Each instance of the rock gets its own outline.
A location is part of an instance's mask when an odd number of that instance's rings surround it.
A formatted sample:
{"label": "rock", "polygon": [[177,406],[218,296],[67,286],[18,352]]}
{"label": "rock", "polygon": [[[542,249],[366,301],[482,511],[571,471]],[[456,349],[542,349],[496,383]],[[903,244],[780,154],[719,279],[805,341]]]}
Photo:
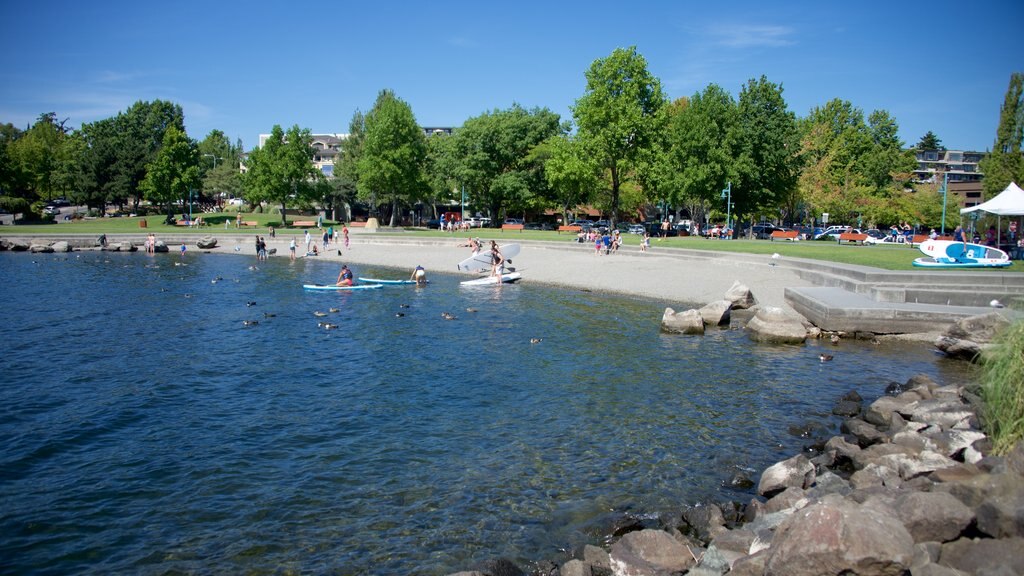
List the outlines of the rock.
{"label": "rock", "polygon": [[719,300],[706,305],[699,310],[704,322],[706,325],[715,326],[729,324],[731,316],[730,312],[732,304],[729,300]]}
{"label": "rock", "polygon": [[628,533],[613,545],[610,554],[610,562],[613,573],[619,576],[667,576],[674,572],[684,572],[696,564],[695,559],[688,548],[663,531],[650,529]]}
{"label": "rock", "polygon": [[197,247],[201,249],[214,249],[217,245],[217,238],[210,236],[205,236],[196,242]]}
{"label": "rock", "polygon": [[71,252],[72,248],[67,241],[57,241],[52,244],[53,251],[59,253],[64,253]]}
{"label": "rock", "polygon": [[952,458],[956,458],[978,441],[986,438],[986,434],[973,430],[948,430],[933,435],[929,438],[935,445],[935,450]]}
{"label": "rock", "polygon": [[786,313],[782,308],[769,306],[759,310],[747,324],[746,328],[753,339],[763,342],[786,344],[798,344],[804,342],[808,334],[802,318]]}
{"label": "rock", "polygon": [[893,506],[883,508],[883,510],[895,511],[895,515],[912,536],[916,542],[947,542],[957,539],[961,533],[974,519],[974,513],[950,494],[941,492],[904,492],[897,496]]}
{"label": "rock", "polygon": [[834,473],[827,470],[816,476],[814,485],[807,491],[807,497],[814,499],[819,499],[830,494],[835,494],[844,496],[852,490],[849,482]]}
{"label": "rock", "polygon": [[29,252],[34,253],[53,253],[54,251],[53,247],[49,245],[39,244],[32,244],[29,248]]}
{"label": "rock", "polygon": [[797,512],[778,528],[769,553],[764,574],[782,576],[819,576],[823,574],[857,574],[861,576],[900,576],[909,566],[914,556],[914,543],[911,536],[898,520],[869,507],[863,507],[839,498],[831,498]]}
{"label": "rock", "polygon": [[113,251],[126,252],[134,252],[138,250],[138,249],[132,242],[128,241],[125,241],[109,245],[109,249]]}
{"label": "rock", "polygon": [[733,309],[747,309],[752,307],[757,304],[757,301],[749,288],[737,280],[733,284],[725,293],[724,299],[730,302]]}
{"label": "rock", "polygon": [[22,252],[30,250],[31,244],[25,241],[21,240],[8,240],[4,239],[3,242],[6,250],[17,252]]}
{"label": "rock", "polygon": [[858,418],[847,418],[841,425],[841,430],[855,437],[860,447],[865,448],[869,446],[883,442],[886,436],[874,426]]}
{"label": "rock", "polygon": [[870,463],[863,468],[853,473],[850,478],[850,485],[855,490],[861,490],[873,487],[879,487],[898,488],[902,483],[898,470],[885,466],[874,463]]}
{"label": "rock", "polygon": [[888,426],[891,422],[891,415],[910,403],[910,399],[890,396],[882,396],[870,404],[864,416],[864,420],[877,426]]}
{"label": "rock", "polygon": [[610,558],[607,551],[599,547],[591,545],[585,545],[583,552],[583,560],[593,566],[605,569],[610,570]]}
{"label": "rock", "polygon": [[978,530],[995,538],[1018,537],[1024,537],[1024,490],[1019,487],[1017,490],[992,493],[983,501],[976,511]]}
{"label": "rock", "polygon": [[156,240],[154,244],[154,253],[168,253],[169,249],[168,245],[162,240]]}
{"label": "rock", "polygon": [[683,519],[689,527],[692,535],[705,544],[705,545],[720,533],[724,531],[725,520],[720,508],[714,504],[704,504],[688,508],[683,513]]}
{"label": "rock", "polygon": [[847,400],[840,400],[832,407],[832,414],[845,417],[850,417],[857,416],[861,410],[861,403]]}
{"label": "rock", "polygon": [[563,564],[559,570],[559,576],[594,576],[594,574],[591,566],[582,560],[574,559]]}
{"label": "rock", "polygon": [[525,576],[524,572],[510,560],[503,558],[497,558],[485,561],[477,570],[487,576]]}
{"label": "rock", "polygon": [[934,441],[918,432],[909,429],[898,432],[891,437],[890,441],[894,444],[911,447],[921,451],[926,450],[937,451],[937,447]]}
{"label": "rock", "polygon": [[1024,556],[1021,552],[1024,548],[1024,538],[990,539],[970,539],[962,538],[953,542],[943,544],[938,563],[956,570],[963,574],[992,575],[1003,575],[1024,574]]}
{"label": "rock", "polygon": [[962,359],[973,360],[990,345],[995,334],[1010,323],[1004,316],[997,312],[990,312],[985,314],[960,319],[948,328],[935,342],[935,346],[949,356]]}
{"label": "rock", "polygon": [[807,488],[814,480],[814,467],[805,456],[801,454],[771,466],[763,472],[757,488],[758,494],[762,496],[772,496],[788,487]]}
{"label": "rock", "polygon": [[940,426],[944,429],[961,428],[968,428],[971,419],[974,415],[968,406],[959,401],[945,400],[937,398],[914,401],[900,408],[898,412],[910,421]]}
{"label": "rock", "polygon": [[763,512],[769,514],[787,510],[793,510],[801,508],[805,506],[809,503],[805,492],[801,487],[791,486],[769,498],[770,499],[762,505]]}
{"label": "rock", "polygon": [[677,313],[671,308],[666,308],[662,318],[661,328],[663,332],[686,334],[704,334],[704,320],[700,313],[696,310],[692,309]]}
{"label": "rock", "polygon": [[837,436],[828,440],[825,446],[826,451],[835,451],[835,456],[836,464],[840,465],[853,461],[854,455],[861,451],[861,446],[848,442],[842,437]]}
{"label": "rock", "polygon": [[733,565],[728,576],[762,576],[765,572],[765,567],[769,552],[765,550],[737,560]]}

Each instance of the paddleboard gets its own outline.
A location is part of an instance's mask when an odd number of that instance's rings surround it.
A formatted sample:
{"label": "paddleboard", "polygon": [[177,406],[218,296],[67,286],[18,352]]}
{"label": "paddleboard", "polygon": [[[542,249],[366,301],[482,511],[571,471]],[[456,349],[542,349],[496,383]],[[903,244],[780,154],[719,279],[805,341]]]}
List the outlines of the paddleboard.
{"label": "paddleboard", "polygon": [[376,289],[383,288],[383,284],[363,284],[351,286],[322,285],[320,284],[304,284],[302,288],[309,290],[345,291],[356,290]]}
{"label": "paddleboard", "polygon": [[[495,285],[499,283],[497,277],[486,276],[481,278],[461,282],[461,286],[476,286]],[[513,283],[521,279],[521,274],[517,272],[505,273],[500,277],[501,283]]]}
{"label": "paddleboard", "polygon": [[[379,279],[359,277],[358,280],[362,282],[377,284],[388,285],[397,285],[416,284],[416,281],[412,280],[393,280]],[[426,282],[429,283],[429,280]]]}
{"label": "paddleboard", "polygon": [[944,240],[928,240],[921,243],[918,249],[928,257],[914,259],[912,265],[919,267],[950,268],[995,267],[1004,267],[1013,265],[1007,253],[999,249],[978,244]]}
{"label": "paddleboard", "polygon": [[[478,253],[464,260],[457,265],[457,269],[461,271],[478,272],[491,270],[492,262],[491,250],[486,250]],[[499,245],[499,249],[507,265],[513,257],[519,254],[521,247],[517,242],[505,245]]]}

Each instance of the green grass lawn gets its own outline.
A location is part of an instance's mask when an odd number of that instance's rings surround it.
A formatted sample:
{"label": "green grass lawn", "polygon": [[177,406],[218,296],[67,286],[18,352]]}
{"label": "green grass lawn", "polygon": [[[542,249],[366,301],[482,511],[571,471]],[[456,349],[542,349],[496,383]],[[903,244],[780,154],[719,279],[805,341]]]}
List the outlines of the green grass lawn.
{"label": "green grass lawn", "polygon": [[[770,255],[776,252],[784,257],[796,257],[875,267],[890,270],[923,270],[912,267],[912,260],[923,255],[916,248],[895,246],[861,246],[849,244],[840,245],[832,241],[805,241],[799,242],[737,239],[730,241],[705,239],[694,237],[675,237],[662,240],[652,237],[651,252],[675,248]],[[0,235],[23,234],[86,234],[90,235],[147,232],[203,235],[208,234],[243,234],[266,233],[269,226],[280,227],[279,215],[252,213],[242,213],[242,221],[257,221],[259,226],[236,229],[234,225],[235,212],[200,214],[208,225],[201,228],[189,228],[163,224],[163,216],[106,218],[47,224],[0,227]],[[420,228],[379,228],[379,235],[400,235],[404,237],[466,238],[472,236],[504,242],[526,240],[575,243],[575,234],[533,230],[507,231],[491,228],[479,228],[466,232],[450,233]],[[993,270],[1024,272],[1024,263],[1018,262],[1007,268],[997,269],[964,269],[964,273],[982,273]],[[624,250],[635,250],[639,247],[640,236],[624,234]],[[305,228],[278,228],[277,233],[282,235],[303,234]],[[140,228],[140,222],[145,218],[148,228]],[[325,221],[324,226],[338,225],[332,221]],[[230,222],[229,228],[225,229],[225,220]]]}

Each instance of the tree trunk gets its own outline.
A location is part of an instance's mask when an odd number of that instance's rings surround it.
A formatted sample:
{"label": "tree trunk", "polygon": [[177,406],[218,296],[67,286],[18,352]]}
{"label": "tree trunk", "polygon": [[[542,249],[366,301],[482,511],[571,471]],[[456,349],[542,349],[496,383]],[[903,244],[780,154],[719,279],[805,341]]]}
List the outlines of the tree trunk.
{"label": "tree trunk", "polygon": [[286,204],[283,200],[281,206],[281,214],[282,224],[281,222],[282,227],[286,227],[288,224],[286,213]]}
{"label": "tree trunk", "polygon": [[617,223],[619,202],[620,184],[617,162],[611,166],[610,172],[612,181],[612,194],[610,222],[610,227],[614,229]]}
{"label": "tree trunk", "polygon": [[397,199],[392,201],[391,212],[390,222],[389,227],[395,227],[395,222],[398,211],[398,205]]}

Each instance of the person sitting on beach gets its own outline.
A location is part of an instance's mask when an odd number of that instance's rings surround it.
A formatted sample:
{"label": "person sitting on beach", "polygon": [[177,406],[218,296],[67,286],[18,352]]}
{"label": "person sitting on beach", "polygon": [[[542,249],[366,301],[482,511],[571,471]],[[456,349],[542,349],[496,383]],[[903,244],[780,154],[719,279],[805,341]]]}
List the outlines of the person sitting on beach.
{"label": "person sitting on beach", "polygon": [[417,265],[412,274],[409,280],[414,280],[417,284],[421,285],[426,284],[427,280],[425,270],[421,265]]}
{"label": "person sitting on beach", "polygon": [[317,245],[313,244],[312,247],[311,251],[307,252],[306,256],[318,256],[319,254],[318,250]]}
{"label": "person sitting on beach", "polygon": [[339,274],[336,284],[338,286],[350,286],[354,285],[353,279],[353,275],[351,271],[347,265],[343,265]]}

